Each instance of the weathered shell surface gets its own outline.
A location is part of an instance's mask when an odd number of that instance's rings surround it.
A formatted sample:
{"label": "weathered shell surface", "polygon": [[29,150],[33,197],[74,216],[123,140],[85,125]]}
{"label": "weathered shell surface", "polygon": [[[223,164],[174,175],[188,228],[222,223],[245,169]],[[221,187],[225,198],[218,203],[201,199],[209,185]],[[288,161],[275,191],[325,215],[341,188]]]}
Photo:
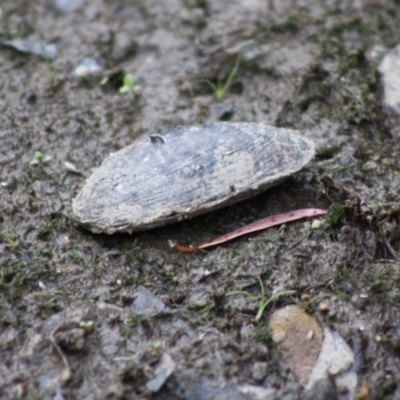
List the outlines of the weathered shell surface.
{"label": "weathered shell surface", "polygon": [[210,124],[176,128],[157,135],[142,137],[129,146],[113,154],[94,172],[72,204],[75,219],[94,233],[133,232],[167,224],[207,212],[252,196],[270,187],[299,170],[312,159],[315,151],[314,143],[301,136],[295,131],[251,123],[214,123]]}
{"label": "weathered shell surface", "polygon": [[379,66],[379,71],[382,75],[383,84],[384,90],[384,103],[390,107],[400,116],[400,52],[400,46],[398,45],[393,49],[386,54],[382,60]]}

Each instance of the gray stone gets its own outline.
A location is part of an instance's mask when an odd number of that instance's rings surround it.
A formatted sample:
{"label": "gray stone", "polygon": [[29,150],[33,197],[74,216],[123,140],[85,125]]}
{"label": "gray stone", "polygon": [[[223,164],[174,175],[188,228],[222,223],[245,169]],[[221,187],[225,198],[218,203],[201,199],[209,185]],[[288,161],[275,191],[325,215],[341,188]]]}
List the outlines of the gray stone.
{"label": "gray stone", "polygon": [[163,312],[166,308],[165,304],[157,297],[149,291],[143,286],[139,286],[135,293],[135,299],[131,306],[131,311],[134,316],[151,317],[155,316]]}

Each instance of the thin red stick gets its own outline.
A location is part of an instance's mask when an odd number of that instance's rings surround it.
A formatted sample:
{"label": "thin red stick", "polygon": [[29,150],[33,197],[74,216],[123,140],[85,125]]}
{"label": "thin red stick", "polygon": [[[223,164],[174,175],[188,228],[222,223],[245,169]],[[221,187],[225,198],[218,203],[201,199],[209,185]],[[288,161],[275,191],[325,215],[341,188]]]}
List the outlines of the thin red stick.
{"label": "thin red stick", "polygon": [[238,229],[234,231],[221,236],[209,242],[201,244],[198,248],[203,249],[227,242],[243,235],[266,229],[273,226],[300,219],[305,218],[311,217],[319,215],[323,215],[327,214],[328,210],[318,209],[301,209],[293,211],[272,216],[256,221],[250,224]]}
{"label": "thin red stick", "polygon": [[199,249],[198,248],[186,246],[183,246],[177,243],[170,240],[169,239],[169,244],[172,249],[182,253],[192,253]]}
{"label": "thin red stick", "polygon": [[185,253],[191,253],[198,249],[204,249],[221,244],[234,239],[243,235],[248,234],[269,228],[270,227],[300,219],[327,214],[328,210],[311,208],[309,209],[302,209],[267,217],[252,223],[227,234],[221,236],[209,242],[204,243],[196,247],[188,247],[182,246],[176,243],[170,243],[171,247],[175,250]]}

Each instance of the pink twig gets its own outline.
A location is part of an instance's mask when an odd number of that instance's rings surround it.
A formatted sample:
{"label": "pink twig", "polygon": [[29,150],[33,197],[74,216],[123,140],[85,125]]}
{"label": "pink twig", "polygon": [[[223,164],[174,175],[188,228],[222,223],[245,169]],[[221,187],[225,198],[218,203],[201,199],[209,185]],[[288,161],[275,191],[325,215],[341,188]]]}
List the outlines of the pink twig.
{"label": "pink twig", "polygon": [[280,214],[264,218],[236,230],[221,236],[209,242],[203,243],[196,248],[194,247],[187,247],[172,243],[171,246],[175,250],[183,252],[193,252],[197,249],[204,249],[221,244],[241,236],[269,228],[270,227],[300,219],[321,215],[325,215],[329,211],[322,209],[316,209],[313,208],[309,209],[302,209]]}

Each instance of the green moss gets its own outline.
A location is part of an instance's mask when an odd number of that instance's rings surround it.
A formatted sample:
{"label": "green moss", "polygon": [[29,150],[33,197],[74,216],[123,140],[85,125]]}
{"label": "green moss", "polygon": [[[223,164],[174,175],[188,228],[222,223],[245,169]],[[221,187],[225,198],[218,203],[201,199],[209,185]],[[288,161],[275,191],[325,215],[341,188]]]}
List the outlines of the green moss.
{"label": "green moss", "polygon": [[184,7],[190,10],[197,8],[200,8],[206,10],[207,8],[207,0],[181,0],[182,3]]}
{"label": "green moss", "polygon": [[83,256],[79,250],[74,249],[69,252],[69,256],[71,260],[72,260],[78,264],[85,267],[89,267],[90,266],[89,264]]}
{"label": "green moss", "polygon": [[337,225],[341,217],[343,216],[344,212],[344,208],[342,205],[336,204],[332,204],[329,208],[329,210],[327,218],[327,222],[330,227],[333,227]]}
{"label": "green moss", "polygon": [[5,238],[9,244],[12,249],[16,249],[17,245],[16,241],[15,240],[14,235],[13,235],[9,233],[6,233],[4,234]]}
{"label": "green moss", "polygon": [[45,224],[40,227],[39,228],[37,236],[39,240],[47,240],[49,237],[53,229],[53,225],[50,223],[46,224]]}
{"label": "green moss", "polygon": [[25,258],[29,261],[24,261],[12,259],[8,259],[2,260],[2,265],[0,277],[0,297],[11,303],[18,301],[22,298],[25,291],[29,292],[30,290],[38,288],[38,282],[42,277],[47,276],[48,278],[49,270],[45,265],[36,260],[29,260],[29,258],[25,254]]}

